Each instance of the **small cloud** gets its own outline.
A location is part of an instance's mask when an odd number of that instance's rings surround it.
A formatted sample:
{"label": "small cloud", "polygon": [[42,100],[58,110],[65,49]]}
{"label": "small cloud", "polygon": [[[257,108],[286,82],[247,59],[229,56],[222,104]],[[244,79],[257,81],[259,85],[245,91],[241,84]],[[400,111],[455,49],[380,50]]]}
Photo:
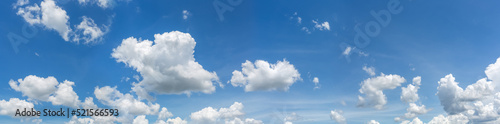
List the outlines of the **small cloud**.
{"label": "small cloud", "polygon": [[330,30],[330,27],[329,22],[326,21],[322,23],[318,23],[317,21],[313,20],[311,21],[316,25],[314,27],[322,31],[325,30]]}
{"label": "small cloud", "polygon": [[319,79],[316,77],[314,77],[313,80],[313,82],[315,85],[314,89],[319,89],[320,88],[319,83]]}
{"label": "small cloud", "polygon": [[312,34],[311,33],[307,27],[302,27],[301,31],[302,30],[304,31],[308,34]]}
{"label": "small cloud", "polygon": [[374,76],[375,74],[375,68],[373,67],[367,67],[365,64],[365,67],[364,65],[362,69],[371,76]]}
{"label": "small cloud", "polygon": [[187,20],[190,15],[191,15],[189,11],[185,10],[182,11],[183,17],[184,18],[182,19]]}

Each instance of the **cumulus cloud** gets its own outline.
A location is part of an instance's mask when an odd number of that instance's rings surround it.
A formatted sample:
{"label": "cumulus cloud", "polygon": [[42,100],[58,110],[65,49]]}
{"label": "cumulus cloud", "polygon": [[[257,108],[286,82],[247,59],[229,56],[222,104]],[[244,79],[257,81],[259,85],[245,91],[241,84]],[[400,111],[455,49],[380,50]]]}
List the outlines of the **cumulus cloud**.
{"label": "cumulus cloud", "polygon": [[294,65],[290,64],[287,60],[279,61],[275,64],[271,64],[266,61],[262,60],[257,60],[253,63],[247,60],[245,63],[242,63],[242,71],[236,70],[232,72],[233,76],[229,82],[234,86],[237,87],[237,86],[244,87],[246,92],[253,91],[271,91],[273,90],[288,91],[289,87],[293,84],[298,80],[302,80],[300,77],[300,73],[295,69]]}
{"label": "cumulus cloud", "polygon": [[174,118],[173,119],[171,118],[166,121],[162,120],[158,120],[158,121],[154,123],[156,124],[187,124],[187,121],[180,118],[181,117],[178,117]]}
{"label": "cumulus cloud", "polygon": [[[464,89],[457,85],[460,84],[455,81],[455,77],[451,74],[447,75],[439,80],[438,85],[439,83],[437,95],[444,109],[450,117],[456,117],[460,119],[469,121],[477,123],[495,123],[500,122],[500,115],[497,113],[500,113],[500,93],[497,86],[499,81],[498,81],[500,58],[493,64],[491,64],[486,68],[485,73],[487,77],[480,79],[474,83],[469,85]],[[443,117],[436,117],[435,120],[447,120]],[[465,122],[467,121],[460,121]]]}
{"label": "cumulus cloud", "polygon": [[454,115],[451,115],[447,116],[439,115],[433,118],[428,124],[467,124],[469,121],[467,117],[468,116],[466,116],[462,114],[458,114]]}
{"label": "cumulus cloud", "polygon": [[9,82],[10,87],[16,91],[22,92],[23,96],[28,96],[28,99],[44,101],[50,101],[54,105],[63,105],[71,107],[76,108],[80,105],[80,100],[78,100],[78,95],[74,92],[72,87],[74,84],[74,82],[68,81],[66,80],[60,84],[55,77],[50,76],[46,78],[40,77],[33,75],[29,75],[23,79],[19,79],[15,81],[11,79]]}
{"label": "cumulus cloud", "polygon": [[424,114],[430,111],[430,109],[427,109],[425,105],[422,105],[418,106],[417,104],[413,103],[409,103],[409,107],[407,109],[407,113],[404,114],[404,117],[409,119],[412,118],[416,117],[416,116]]}
{"label": "cumulus cloud", "polygon": [[26,100],[21,100],[17,98],[11,98],[7,101],[5,100],[1,100],[0,103],[0,115],[4,115],[14,117],[16,117],[15,114],[17,110],[18,109],[23,110],[25,107],[26,109],[27,110],[32,110],[30,109],[34,107],[34,104],[30,102],[24,101]]}
{"label": "cumulus cloud", "polygon": [[[365,72],[371,76],[375,76],[375,68],[373,67],[368,67],[365,65],[366,66],[362,66],[364,67],[362,68]],[[347,48],[350,49],[350,48],[351,47]]]}
{"label": "cumulus cloud", "polygon": [[367,124],[381,124],[379,122],[374,120],[370,120]]}
{"label": "cumulus cloud", "polygon": [[346,124],[346,120],[344,116],[343,115],[343,111],[339,110],[332,110],[330,113],[330,115],[331,119],[335,121],[340,124]]}
{"label": "cumulus cloud", "polygon": [[149,122],[145,117],[147,116],[144,115],[140,115],[138,116],[133,120],[133,124],[148,124]]}
{"label": "cumulus cloud", "polygon": [[101,27],[97,26],[94,22],[94,20],[85,16],[83,16],[82,19],[83,19],[81,23],[75,27],[77,32],[81,32],[82,35],[80,36],[75,37],[76,39],[74,40],[84,39],[82,40],[87,41],[84,43],[97,43],[101,41],[102,40],[102,36],[107,33],[108,29],[108,26],[105,25]]}
{"label": "cumulus cloud", "polygon": [[210,93],[215,92],[215,87],[212,82],[219,82],[216,73],[205,70],[198,62],[196,62],[193,54],[196,43],[190,34],[177,31],[173,31],[154,35],[155,39],[154,41],[146,40],[139,40],[133,37],[125,39],[122,42],[118,47],[113,49],[112,57],[116,59],[118,62],[122,62],[138,71],[141,75],[143,79],[135,86],[144,88],[147,92],[154,92],[162,94],[180,94],[184,93],[189,95],[192,92],[197,92]]}
{"label": "cumulus cloud", "polygon": [[218,109],[218,110],[211,107],[207,107],[199,111],[191,113],[190,117],[194,124],[195,123],[216,123],[220,120],[222,120],[227,124],[231,123],[240,124],[262,124],[262,121],[253,119],[252,118],[248,118],[244,120],[243,122],[241,118],[244,116],[243,107],[244,107],[242,103],[236,102],[228,108],[222,108]]}
{"label": "cumulus cloud", "polygon": [[330,27],[329,22],[326,21],[322,23],[318,23],[317,21],[313,20],[311,21],[316,25],[314,27],[317,29],[322,30],[320,31],[326,30],[330,30]]}
{"label": "cumulus cloud", "polygon": [[358,96],[358,107],[372,107],[378,109],[382,109],[385,104],[387,103],[387,99],[384,93],[383,94],[383,90],[391,89],[395,89],[397,87],[401,86],[401,83],[404,83],[406,80],[402,77],[398,75],[387,75],[381,74],[380,76],[366,79],[362,83],[361,89],[359,89],[360,94],[361,93],[366,95],[364,96]]}
{"label": "cumulus cloud", "polygon": [[400,99],[401,99],[401,101],[408,103],[415,102],[419,99],[418,92],[417,94],[420,84],[421,86],[421,78],[422,77],[418,76],[413,79],[413,84],[408,84],[408,86],[406,87],[402,87],[402,91]]}
{"label": "cumulus cloud", "polygon": [[313,82],[315,85],[314,89],[319,89],[320,88],[319,83],[319,78],[315,77],[313,78]]}
{"label": "cumulus cloud", "polygon": [[[14,9],[18,8],[17,9],[17,15],[21,16],[26,22],[32,25],[39,25],[48,29],[57,31],[62,38],[66,41],[72,41],[77,43],[81,40],[83,40],[85,44],[99,42],[101,38],[108,30],[108,26],[105,25],[101,27],[97,26],[92,19],[85,16],[82,17],[83,21],[78,25],[76,25],[76,31],[72,30],[70,26],[69,20],[70,18],[65,10],[58,6],[54,0],[44,0],[39,5],[36,3],[29,5],[29,1],[25,1],[19,2],[14,5]],[[80,35],[79,33],[83,33]]]}
{"label": "cumulus cloud", "polygon": [[[131,94],[123,94],[114,87],[106,86],[101,88],[97,87],[95,88],[94,93],[96,97],[99,101],[105,105],[119,109],[122,113],[126,114],[137,115],[154,115],[158,113],[160,106],[159,104],[154,104],[149,102],[148,104],[145,103],[139,100],[134,98]],[[124,114],[119,113],[122,115]]]}
{"label": "cumulus cloud", "polygon": [[471,85],[467,86],[465,90],[458,86],[458,82],[455,82],[455,79],[452,74],[450,74],[440,79],[437,94],[440,100],[441,104],[444,108],[444,110],[450,114],[456,114],[467,110],[468,102],[483,99],[485,96],[492,95],[494,91],[493,90],[494,86],[492,85],[491,81],[488,81],[484,78],[479,80],[475,83]]}
{"label": "cumulus cloud", "polygon": [[415,118],[411,121],[406,120],[401,123],[402,124],[423,124],[423,123],[418,117],[416,118]]}

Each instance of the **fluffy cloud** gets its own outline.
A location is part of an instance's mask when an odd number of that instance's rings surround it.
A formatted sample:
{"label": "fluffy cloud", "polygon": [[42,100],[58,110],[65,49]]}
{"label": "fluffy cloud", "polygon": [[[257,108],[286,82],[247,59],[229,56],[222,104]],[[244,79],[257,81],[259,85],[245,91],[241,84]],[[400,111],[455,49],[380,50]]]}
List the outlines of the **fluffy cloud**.
{"label": "fluffy cloud", "polygon": [[169,112],[167,108],[163,107],[160,112],[158,116],[158,119],[163,120],[171,117],[174,115],[170,112]]}
{"label": "fluffy cloud", "polygon": [[423,123],[418,117],[416,119],[415,117],[412,121],[408,121],[406,120],[401,123],[402,124],[423,124]]}
{"label": "fluffy cloud", "polygon": [[[460,120],[468,120],[459,122],[465,122],[469,121],[481,123],[497,123],[500,119],[500,115],[497,113],[500,113],[500,93],[497,86],[499,81],[498,77],[499,73],[500,57],[495,63],[488,66],[485,71],[487,78],[480,79],[475,83],[469,85],[464,89],[458,86],[458,82],[455,81],[455,77],[451,74],[445,76],[438,81],[438,90],[437,95],[444,109],[450,117],[458,118]],[[454,119],[444,119],[444,117],[438,117],[435,117],[436,121],[441,122],[453,120]]]}
{"label": "fluffy cloud", "polygon": [[359,88],[359,92],[366,95],[364,97],[360,96],[358,96],[358,107],[373,107],[377,109],[382,109],[385,104],[387,103],[387,99],[384,93],[383,94],[383,90],[391,89],[395,89],[397,87],[401,86],[401,83],[404,83],[406,80],[402,77],[398,75],[387,75],[381,74],[380,76],[372,78],[369,78],[363,81],[361,85],[362,85],[360,90]]}
{"label": "fluffy cloud", "polygon": [[402,91],[400,99],[404,102],[408,103],[415,102],[419,99],[418,93],[417,92],[420,87],[419,87],[421,84],[421,78],[420,76],[413,78],[413,84],[408,84],[408,86],[406,87],[402,87]]}
{"label": "fluffy cloud", "polygon": [[330,30],[330,27],[329,22],[326,21],[322,23],[318,23],[317,21],[313,20],[311,21],[316,25],[314,27],[317,29],[322,30],[320,31],[325,30]]}
{"label": "fluffy cloud", "polygon": [[123,40],[121,44],[116,48],[113,49],[112,57],[117,59],[117,62],[122,62],[133,68],[141,74],[144,79],[135,86],[142,87],[147,91],[164,94],[179,94],[183,93],[188,94],[192,92],[196,92],[211,93],[215,91],[215,87],[212,82],[218,82],[218,78],[216,73],[205,70],[203,68],[198,62],[196,62],[193,54],[196,43],[190,34],[177,31],[174,31],[161,34],[154,34],[155,40],[153,41],[145,40],[139,41],[138,39],[131,37]]}
{"label": "fluffy cloud", "polygon": [[10,87],[16,91],[22,92],[23,96],[27,96],[30,99],[40,100],[44,101],[48,101],[50,95],[56,91],[57,89],[57,85],[59,84],[56,78],[50,76],[46,78],[38,77],[34,75],[31,75],[27,76],[23,79],[18,79],[18,81],[15,81],[11,79],[9,82]]}
{"label": "fluffy cloud", "polygon": [[315,85],[314,89],[319,89],[320,88],[319,83],[319,78],[315,77],[313,78],[313,82]]}
{"label": "fluffy cloud", "polygon": [[409,107],[407,109],[407,113],[404,114],[405,118],[413,118],[417,116],[417,115],[421,115],[426,113],[430,111],[430,109],[428,109],[423,105],[419,106],[414,103],[409,103]]}
{"label": "fluffy cloud", "polygon": [[[69,16],[67,15],[65,10],[64,10],[60,7],[56,5],[55,1],[51,0],[45,0],[41,2],[40,6],[37,5],[39,4],[34,4],[30,6],[24,7],[19,8],[17,14],[18,15],[22,16],[26,21],[32,25],[37,24],[41,24],[45,26],[46,28],[50,29],[55,30],[62,36],[64,40],[69,41],[69,36],[71,31],[68,20],[69,20]],[[27,3],[27,2],[23,4],[24,5],[28,4]],[[19,6],[15,6],[16,9]]]}
{"label": "fluffy cloud", "polygon": [[133,121],[133,124],[148,124],[149,122],[145,117],[147,116],[143,115],[139,115],[141,116],[137,116]]}
{"label": "fluffy cloud", "polygon": [[330,116],[332,120],[333,120],[340,124],[346,124],[346,120],[344,116],[343,115],[343,111],[339,110],[334,110],[330,112]]}
{"label": "fluffy cloud", "polygon": [[3,100],[0,101],[0,115],[4,115],[14,117],[15,113],[16,113],[17,109],[22,109],[27,108],[25,109],[29,110],[34,107],[34,104],[30,102],[24,101],[26,100],[21,100],[17,98],[10,98],[9,101]]}
{"label": "fluffy cloud", "polygon": [[234,123],[235,124],[261,124],[262,122],[263,121],[252,119],[253,118],[248,118],[243,121],[240,119],[246,114],[242,111],[244,107],[242,103],[236,102],[228,108],[221,108],[218,110],[211,107],[207,107],[199,111],[195,112],[190,115],[191,120],[195,123],[216,123],[220,120],[224,120],[226,124]]}
{"label": "fluffy cloud", "polygon": [[[375,68],[373,67],[362,66],[364,67],[362,68],[365,72],[371,76],[375,76]],[[350,47],[347,48],[350,49]]]}
{"label": "fluffy cloud", "polygon": [[468,102],[483,99],[485,96],[492,95],[494,87],[490,81],[488,81],[484,78],[479,80],[475,83],[471,85],[467,86],[465,90],[458,86],[458,82],[455,82],[455,79],[452,74],[450,74],[440,79],[437,94],[440,100],[441,104],[444,108],[444,110],[450,114],[456,114],[467,110]]}
{"label": "fluffy cloud", "polygon": [[9,83],[10,87],[16,91],[22,92],[23,96],[27,96],[30,99],[44,101],[50,101],[54,105],[63,105],[71,107],[76,108],[80,105],[80,100],[78,100],[78,95],[74,92],[72,87],[75,83],[67,80],[61,83],[58,83],[57,79],[51,76],[46,78],[38,77],[34,75],[30,75],[22,79],[18,79],[18,81],[10,80]]}
{"label": "fluffy cloud", "polygon": [[177,117],[173,119],[169,119],[166,121],[160,120],[155,123],[156,124],[187,124],[187,121],[180,118],[181,117]]}
{"label": "fluffy cloud", "polygon": [[63,105],[75,108],[79,108],[78,107],[80,103],[81,102],[77,99],[79,98],[77,94],[74,92],[72,87],[74,84],[74,82],[69,81],[65,80],[64,82],[58,85],[58,88],[54,95],[50,96],[48,100],[52,102],[53,105]]}
{"label": "fluffy cloud", "polygon": [[158,113],[160,106],[157,104],[149,103],[147,104],[136,99],[130,94],[124,94],[120,93],[115,87],[113,87],[106,86],[101,88],[97,87],[95,89],[94,93],[97,99],[102,103],[106,105],[120,110],[122,116],[123,115],[129,114],[134,115],[153,115]]}
{"label": "fluffy cloud", "polygon": [[81,32],[82,35],[80,36],[75,37],[76,39],[74,40],[79,40],[78,38],[82,39],[88,43],[97,43],[102,40],[102,36],[107,33],[108,28],[105,24],[102,28],[98,26],[94,23],[94,20],[85,16],[83,16],[82,19],[83,19],[81,23],[75,27],[77,32]]}
{"label": "fluffy cloud", "polygon": [[450,115],[445,117],[446,116],[440,115],[439,115],[433,118],[428,124],[467,124],[469,121],[467,117],[462,114],[458,114],[454,115]]}
{"label": "fluffy cloud", "polygon": [[293,84],[298,80],[302,80],[300,77],[300,73],[296,70],[294,66],[285,60],[279,61],[275,64],[271,64],[266,61],[261,60],[257,60],[253,63],[247,60],[245,63],[242,63],[242,71],[236,70],[232,72],[233,76],[229,82],[234,86],[238,86],[243,87],[244,85],[246,92],[253,91],[259,91],[257,90],[266,91],[277,90],[284,91],[288,91],[289,87]]}
{"label": "fluffy cloud", "polygon": [[381,124],[379,122],[374,120],[370,120],[367,124]]}
{"label": "fluffy cloud", "polygon": [[[31,5],[27,5],[30,1],[23,1],[19,2],[14,5],[14,9],[18,9],[16,14],[24,18],[25,21],[32,25],[40,25],[50,30],[54,30],[58,32],[61,37],[66,41],[73,41],[77,43],[81,40],[83,40],[85,44],[94,43],[100,41],[102,36],[107,32],[108,26],[104,26],[101,28],[96,25],[92,19],[87,17],[83,16],[83,20],[80,24],[76,26],[76,32],[71,29],[69,22],[70,18],[65,10],[58,6],[54,0],[44,0],[39,5],[35,3]],[[82,33],[81,36],[77,33]],[[104,32],[101,30],[105,30]]]}

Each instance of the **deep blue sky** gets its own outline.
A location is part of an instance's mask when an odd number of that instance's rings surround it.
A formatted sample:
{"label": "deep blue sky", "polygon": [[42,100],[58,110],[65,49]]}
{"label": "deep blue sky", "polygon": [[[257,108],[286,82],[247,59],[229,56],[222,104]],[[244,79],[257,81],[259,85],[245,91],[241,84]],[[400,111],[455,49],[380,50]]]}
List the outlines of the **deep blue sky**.
{"label": "deep blue sky", "polygon": [[[146,0],[118,1],[110,8],[103,9],[95,4],[80,5],[76,0],[56,1],[56,5],[67,11],[71,28],[82,21],[81,16],[91,17],[98,26],[110,25],[108,32],[102,36],[102,41],[95,44],[87,44],[64,41],[56,31],[40,26],[33,26],[38,32],[18,47],[19,51],[15,52],[6,34],[12,33],[24,37],[22,31],[26,21],[15,13],[19,10],[13,8],[14,0],[7,0],[0,3],[0,13],[3,17],[0,22],[0,71],[0,99],[7,100],[11,98],[29,99],[13,89],[8,84],[9,80],[16,80],[31,75],[41,77],[54,76],[60,82],[67,80],[75,82],[74,90],[82,101],[87,97],[94,97],[95,86],[117,86],[120,92],[134,94],[130,90],[134,75],[140,75],[137,71],[111,57],[112,50],[121,44],[122,40],[131,37],[154,40],[153,34],[175,31],[188,33],[195,39],[194,58],[206,70],[215,72],[225,87],[217,87],[213,94],[193,93],[190,97],[184,94],[176,95],[153,94],[157,103],[166,108],[176,116],[189,120],[190,114],[209,106],[216,108],[228,107],[236,101],[244,104],[245,117],[261,120],[265,123],[271,123],[275,115],[282,118],[293,111],[304,118],[293,123],[334,123],[329,114],[331,110],[342,110],[348,123],[364,123],[370,120],[376,120],[382,123],[396,123],[393,119],[406,113],[407,104],[400,101],[401,87],[385,91],[388,102],[382,110],[356,107],[362,81],[372,77],[362,70],[363,66],[374,67],[377,77],[380,73],[401,75],[407,80],[403,87],[410,83],[412,78],[418,76],[422,76],[422,84],[418,93],[420,97],[419,103],[433,110],[418,117],[426,123],[439,114],[446,114],[436,94],[439,79],[450,73],[454,75],[463,88],[486,76],[483,71],[500,56],[500,24],[499,1],[490,0],[486,1],[454,0],[435,1],[427,0],[401,0],[402,12],[398,14],[393,14],[389,26],[381,28],[380,34],[371,38],[370,44],[363,48],[357,47],[353,40],[356,26],[364,28],[366,23],[375,20],[370,14],[371,10],[378,11],[387,8],[387,1],[370,1],[354,0],[334,1],[326,0],[316,1],[280,0],[272,1],[264,0],[256,1],[246,0],[223,14],[224,20],[220,20],[213,6],[213,0],[186,0],[182,1],[170,0],[160,1]],[[288,91],[265,91],[245,92],[242,87],[234,87],[228,83],[234,70],[241,70],[241,63],[247,61],[263,60],[273,63],[285,59],[294,65],[301,75],[302,81],[295,82]],[[342,54],[345,49],[341,44],[346,44],[369,55],[361,56],[356,53],[351,53],[348,59]],[[42,117],[43,123],[63,123],[71,119],[52,117]],[[330,30],[321,30],[314,28],[313,20],[320,22],[329,22]],[[39,109],[64,107],[41,101],[34,107]],[[19,119],[0,115],[0,122],[18,123]],[[319,78],[321,87],[314,90],[313,76]],[[186,10],[190,13],[187,19],[183,19],[182,10]],[[157,116],[146,116],[153,123]],[[40,5],[40,0],[32,0],[29,5],[36,3]],[[307,27],[312,33],[304,32],[301,27]],[[94,98],[94,102],[99,106],[105,107]],[[297,23],[297,17],[301,17],[302,23]],[[346,105],[342,105],[340,101],[345,101]],[[122,81],[128,77],[130,81]]]}

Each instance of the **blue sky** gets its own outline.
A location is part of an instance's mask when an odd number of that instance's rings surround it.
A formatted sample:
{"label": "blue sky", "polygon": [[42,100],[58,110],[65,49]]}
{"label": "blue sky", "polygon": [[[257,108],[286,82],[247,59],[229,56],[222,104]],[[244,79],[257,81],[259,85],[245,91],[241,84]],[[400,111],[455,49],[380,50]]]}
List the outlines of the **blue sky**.
{"label": "blue sky", "polygon": [[[500,104],[493,102],[498,91],[493,85],[500,83],[496,75],[500,75],[499,46],[500,33],[498,1],[450,1],[407,0],[365,1],[358,0],[330,1],[291,1],[287,0],[267,1],[231,0],[173,1],[105,0],[106,4],[96,0],[9,0],[1,2],[1,30],[0,55],[1,59],[0,92],[0,123],[30,123],[34,120],[43,123],[62,123],[79,121],[75,118],[57,117],[23,118],[13,117],[10,109],[20,107],[20,103],[25,103],[38,110],[49,108],[85,108],[84,101],[89,97],[98,108],[129,108],[117,103],[123,99],[146,105],[152,111],[135,113],[131,110],[124,110],[124,115],[116,118],[115,123],[132,123],[146,120],[150,123],[158,123],[179,117],[180,122],[195,123],[222,123],[236,120],[255,119],[257,123],[367,123],[372,120],[382,123],[402,123],[410,121],[436,122],[440,115],[452,122],[461,117],[470,123],[494,123],[500,121]],[[378,24],[379,32],[369,38],[369,43],[363,46],[355,41],[357,27],[365,33],[368,24]],[[400,11],[392,14],[385,27],[370,12],[390,11],[392,5]],[[374,107],[381,99],[373,99],[361,107],[359,97],[370,99],[371,93],[382,91],[386,101],[380,108]],[[402,101],[402,89],[410,84],[417,87],[417,99]],[[77,94],[69,97],[59,97],[57,91],[66,84],[65,80],[73,82],[72,89],[62,94]],[[415,116],[404,117],[411,102],[421,107]],[[97,90],[107,90],[119,94],[130,94],[132,98],[119,95],[106,100],[109,95],[96,94]],[[125,43],[126,38],[135,37],[135,43],[152,42],[149,46]],[[148,99],[131,88],[141,89],[154,99]],[[221,114],[227,108],[236,111],[226,117]],[[133,46],[138,49],[151,49],[151,53],[135,50],[124,46]],[[223,9],[233,9],[218,14],[215,2]],[[271,64],[266,66],[241,67],[245,64]],[[215,117],[204,111],[209,107],[215,109]],[[447,74],[452,74],[456,81],[445,81]],[[421,76],[421,83],[412,83],[413,77]],[[32,91],[42,86],[49,86],[50,90]],[[166,36],[183,37],[176,40],[154,36]],[[167,70],[176,66],[194,69]],[[163,113],[172,113],[166,118],[158,118]],[[494,111],[482,116],[480,110]],[[478,93],[478,98],[463,100]],[[93,121],[98,122],[97,118],[80,117]],[[57,79],[56,83],[46,80],[51,77]],[[478,83],[483,77],[488,83]],[[444,106],[454,106],[452,109],[445,110]],[[466,91],[447,89],[457,87]],[[474,105],[479,102],[490,107]],[[377,31],[377,28],[371,27],[368,31]],[[185,46],[180,43],[196,43]],[[241,78],[235,72],[244,73]],[[449,96],[454,97],[449,105]],[[314,77],[320,80],[315,84]],[[403,119],[395,122],[396,117]],[[168,111],[161,111],[164,106]],[[55,97],[51,99],[42,95]]]}

